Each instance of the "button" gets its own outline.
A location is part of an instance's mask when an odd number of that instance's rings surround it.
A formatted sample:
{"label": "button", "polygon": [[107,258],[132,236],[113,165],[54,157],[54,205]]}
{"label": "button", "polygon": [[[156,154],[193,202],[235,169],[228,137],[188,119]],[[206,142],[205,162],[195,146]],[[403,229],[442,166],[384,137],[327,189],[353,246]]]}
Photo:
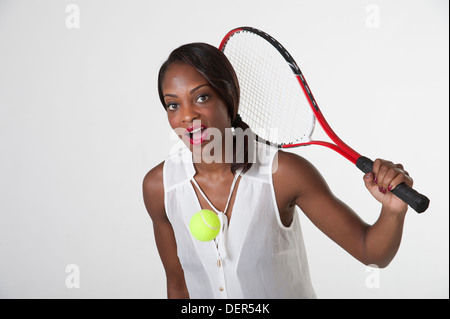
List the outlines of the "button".
{"label": "button", "polygon": [[221,287],[218,289],[222,292],[225,290],[223,289],[225,288]]}
{"label": "button", "polygon": [[219,258],[217,261],[217,265],[220,269],[221,265],[221,261]]}

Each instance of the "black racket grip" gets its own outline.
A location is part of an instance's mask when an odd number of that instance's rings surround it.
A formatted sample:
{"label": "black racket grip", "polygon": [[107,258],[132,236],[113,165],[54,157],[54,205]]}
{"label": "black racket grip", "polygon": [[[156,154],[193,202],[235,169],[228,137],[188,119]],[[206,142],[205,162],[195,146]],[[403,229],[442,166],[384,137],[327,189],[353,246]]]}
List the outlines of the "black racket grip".
{"label": "black racket grip", "polygon": [[[405,184],[401,183],[391,191],[395,195],[401,199],[406,203],[418,213],[422,213],[428,208],[429,204],[429,199],[425,196],[419,193],[412,188]],[[366,157],[362,156],[357,159],[356,165],[359,169],[365,173],[372,172],[373,168],[373,161]]]}

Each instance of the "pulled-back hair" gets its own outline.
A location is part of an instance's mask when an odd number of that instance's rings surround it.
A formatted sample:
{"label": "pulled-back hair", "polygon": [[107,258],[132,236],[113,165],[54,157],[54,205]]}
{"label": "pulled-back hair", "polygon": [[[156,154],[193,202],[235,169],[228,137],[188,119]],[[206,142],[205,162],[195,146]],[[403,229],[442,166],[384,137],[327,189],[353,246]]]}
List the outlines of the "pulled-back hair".
{"label": "pulled-back hair", "polygon": [[[158,76],[158,91],[161,102],[166,109],[162,88],[162,84],[166,72],[169,66],[173,63],[185,63],[195,68],[209,83],[218,93],[224,101],[227,108],[227,112],[231,120],[236,123],[234,127],[242,129],[244,131],[250,127],[243,120],[233,121],[237,116],[239,107],[240,89],[237,76],[231,64],[225,55],[217,48],[211,45],[204,43],[191,43],[183,45],[172,52],[161,67]],[[233,157],[233,162],[231,166],[231,170],[234,174],[241,167],[244,173],[249,170],[252,165],[248,158],[248,152],[249,144],[246,137],[243,150],[236,150],[236,142],[234,138]],[[245,160],[237,162],[237,152],[243,152]]]}

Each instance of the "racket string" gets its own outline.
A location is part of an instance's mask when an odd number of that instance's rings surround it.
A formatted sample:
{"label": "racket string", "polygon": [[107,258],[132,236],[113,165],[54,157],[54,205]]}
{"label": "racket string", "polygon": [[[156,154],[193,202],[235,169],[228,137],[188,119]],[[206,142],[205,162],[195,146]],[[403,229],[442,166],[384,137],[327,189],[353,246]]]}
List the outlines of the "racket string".
{"label": "racket string", "polygon": [[236,71],[241,88],[241,99],[239,111],[243,119],[252,129],[259,136],[274,143],[296,143],[309,141],[314,125],[314,116],[297,80],[286,60],[280,54],[268,41],[253,33],[244,31],[232,36],[225,47],[224,51]]}

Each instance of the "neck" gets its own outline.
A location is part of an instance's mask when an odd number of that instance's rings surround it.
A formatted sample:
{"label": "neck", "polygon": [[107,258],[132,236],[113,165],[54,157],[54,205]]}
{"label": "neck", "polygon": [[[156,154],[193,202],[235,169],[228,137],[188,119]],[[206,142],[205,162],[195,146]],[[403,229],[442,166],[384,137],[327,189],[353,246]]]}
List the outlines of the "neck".
{"label": "neck", "polygon": [[[228,138],[214,140],[203,147],[201,146],[195,146],[191,149],[193,162],[197,173],[219,176],[223,176],[231,172],[231,167],[233,160],[233,136],[230,130]],[[221,142],[221,144],[216,144],[215,140]],[[231,141],[231,143],[227,141]]]}
{"label": "neck", "polygon": [[196,172],[196,175],[207,175],[209,179],[210,178],[219,178],[231,174],[231,164],[229,163],[218,163],[212,162],[214,163],[197,162],[199,163],[194,163],[194,167]]}

